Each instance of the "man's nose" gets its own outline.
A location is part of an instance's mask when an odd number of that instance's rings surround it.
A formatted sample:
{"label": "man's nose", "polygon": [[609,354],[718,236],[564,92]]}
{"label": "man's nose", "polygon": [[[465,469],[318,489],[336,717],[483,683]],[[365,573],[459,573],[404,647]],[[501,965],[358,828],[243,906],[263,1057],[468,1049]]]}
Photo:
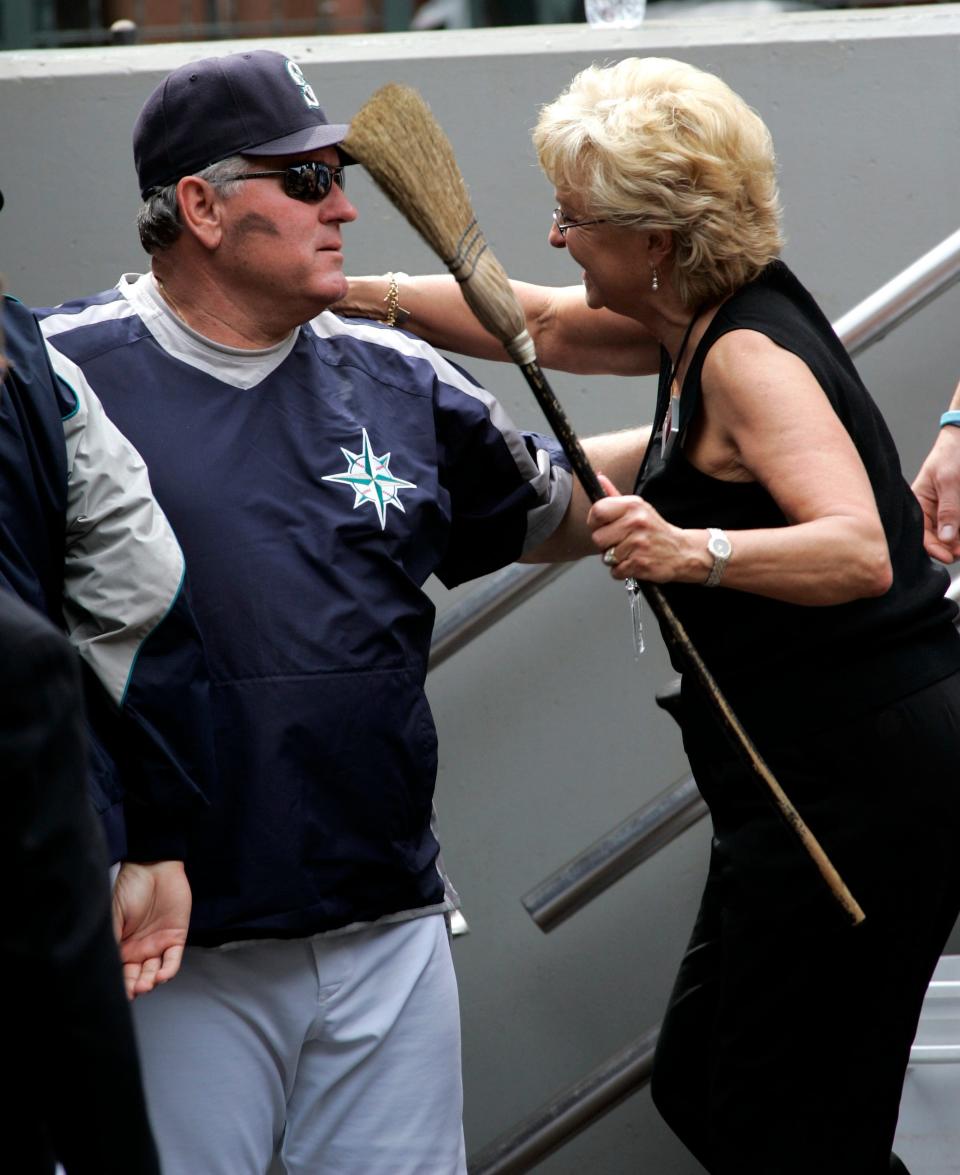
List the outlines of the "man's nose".
{"label": "man's nose", "polygon": [[326,221],[333,220],[340,222],[350,222],[356,220],[358,216],[358,212],[356,208],[346,196],[344,190],[334,182],[329,193],[320,204],[321,218]]}

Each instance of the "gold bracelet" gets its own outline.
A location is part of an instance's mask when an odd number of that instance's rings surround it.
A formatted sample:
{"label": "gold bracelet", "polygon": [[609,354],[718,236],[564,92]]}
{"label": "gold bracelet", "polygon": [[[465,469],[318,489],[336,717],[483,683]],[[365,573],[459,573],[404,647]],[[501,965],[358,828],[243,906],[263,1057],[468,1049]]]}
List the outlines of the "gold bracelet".
{"label": "gold bracelet", "polygon": [[400,305],[399,286],[396,275],[391,271],[388,275],[388,285],[387,296],[382,300],[386,303],[387,311],[384,319],[387,325],[391,327],[402,324],[410,318],[410,312]]}

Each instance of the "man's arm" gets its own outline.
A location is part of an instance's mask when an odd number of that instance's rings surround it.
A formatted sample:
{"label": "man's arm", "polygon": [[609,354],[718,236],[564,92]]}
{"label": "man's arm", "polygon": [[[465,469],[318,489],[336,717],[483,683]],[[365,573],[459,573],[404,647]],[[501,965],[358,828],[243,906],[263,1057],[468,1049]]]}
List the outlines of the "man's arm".
{"label": "man's arm", "polygon": [[114,933],[120,949],[126,993],[130,1000],[173,978],[179,969],[186,941],[192,902],[191,890],[181,861],[165,861],[145,863],[127,861],[122,864],[114,887],[112,909]]}
{"label": "man's arm", "polygon": [[207,678],[200,638],[183,594],[184,560],[173,532],[153,496],[145,467],[137,452],[110,422],[79,368],[50,347],[56,375],[73,393],[76,405],[63,419],[68,463],[67,537],[64,576],[64,615],[69,635],[100,686],[89,694],[94,724],[121,770],[128,849],[114,896],[114,918],[128,995],[138,995],[173,977],[178,969],[188,929],[191,897],[183,866],[186,829],[205,803],[199,784],[209,776],[212,761]]}
{"label": "man's arm", "polygon": [[74,410],[63,420],[68,462],[67,534],[63,597],[64,620],[71,641],[98,680],[113,710],[95,715],[104,728],[108,748],[118,761],[132,802],[126,812],[129,838],[136,841],[137,860],[182,859],[185,827],[206,805],[199,785],[212,768],[208,680],[201,639],[184,591],[185,561],[172,529],[154,497],[143,459],[110,420],[78,367],[51,348],[56,374],[75,397]]}
{"label": "man's arm", "polygon": [[956,422],[942,424],[936,441],[920,469],[912,488],[921,506],[924,517],[924,545],[929,555],[945,563],[951,563],[960,557],[960,426],[960,384],[958,384],[947,412],[957,413]]}
{"label": "man's arm", "polygon": [[[594,471],[605,474],[622,492],[630,492],[633,488],[650,436],[650,426],[637,428],[591,438],[582,443]],[[526,563],[561,562],[598,554],[592,539],[592,531],[587,525],[587,516],[591,504],[579,481],[574,478],[570,502],[562,521],[549,538],[525,554],[520,561]]]}

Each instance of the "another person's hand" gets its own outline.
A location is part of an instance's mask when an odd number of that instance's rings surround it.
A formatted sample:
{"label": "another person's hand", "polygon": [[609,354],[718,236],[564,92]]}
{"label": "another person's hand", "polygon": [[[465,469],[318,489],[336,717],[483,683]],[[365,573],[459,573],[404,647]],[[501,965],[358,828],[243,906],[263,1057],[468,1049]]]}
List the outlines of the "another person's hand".
{"label": "another person's hand", "polygon": [[128,998],[132,999],[173,978],[179,969],[186,941],[192,902],[190,887],[181,861],[170,860],[144,864],[124,861],[116,880],[113,897],[113,923],[123,966],[124,982]]}
{"label": "another person's hand", "polygon": [[622,495],[608,478],[599,473],[600,483],[609,496],[593,504],[587,518],[595,546],[605,555],[604,560],[614,578],[624,580],[630,577],[653,583],[680,581],[696,582],[706,577],[704,553],[692,543],[688,532],[667,522],[652,506],[636,495]]}
{"label": "another person's hand", "polygon": [[924,462],[913,484],[913,491],[922,507],[924,518],[924,545],[928,554],[944,563],[951,563],[960,557],[960,428],[949,425],[941,428],[937,440]]}

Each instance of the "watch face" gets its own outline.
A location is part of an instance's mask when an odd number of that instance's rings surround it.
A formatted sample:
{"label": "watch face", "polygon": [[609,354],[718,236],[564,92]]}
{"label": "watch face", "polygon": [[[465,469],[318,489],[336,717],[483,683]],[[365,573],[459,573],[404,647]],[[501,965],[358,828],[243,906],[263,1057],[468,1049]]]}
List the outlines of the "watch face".
{"label": "watch face", "polygon": [[728,558],[732,549],[732,544],[726,536],[715,535],[710,538],[708,545],[708,550],[715,558],[722,559]]}

